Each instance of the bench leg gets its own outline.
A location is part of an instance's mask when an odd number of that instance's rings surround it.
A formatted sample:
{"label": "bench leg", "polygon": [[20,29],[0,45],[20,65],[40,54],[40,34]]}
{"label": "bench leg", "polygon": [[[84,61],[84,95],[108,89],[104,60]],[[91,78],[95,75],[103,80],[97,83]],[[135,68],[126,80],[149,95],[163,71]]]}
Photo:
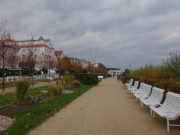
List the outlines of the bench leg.
{"label": "bench leg", "polygon": [[150,107],[150,113],[151,117],[153,114],[152,113],[152,109]]}
{"label": "bench leg", "polygon": [[169,125],[170,127],[169,122],[169,115],[167,118],[167,132],[169,132]]}

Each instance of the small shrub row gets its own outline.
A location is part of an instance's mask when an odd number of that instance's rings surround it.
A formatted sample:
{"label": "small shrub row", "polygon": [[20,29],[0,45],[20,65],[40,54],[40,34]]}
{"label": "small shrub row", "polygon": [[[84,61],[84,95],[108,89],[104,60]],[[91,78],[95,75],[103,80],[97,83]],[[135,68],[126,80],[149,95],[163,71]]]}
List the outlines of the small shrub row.
{"label": "small shrub row", "polygon": [[146,83],[147,84],[151,85],[151,86],[160,88],[164,89],[168,92],[169,91],[173,92],[178,93],[180,94],[180,81],[173,79],[158,79],[143,77],[125,77],[127,76],[123,77],[122,82],[124,83],[131,78],[132,78],[137,81]]}
{"label": "small shrub row", "polygon": [[125,83],[133,77],[125,76],[123,76],[121,80],[122,80],[123,83]]}
{"label": "small shrub row", "polygon": [[17,106],[22,102],[24,98],[26,93],[27,93],[27,91],[29,88],[30,84],[28,80],[23,80],[25,81],[20,81],[16,83],[16,104]]}
{"label": "small shrub row", "polygon": [[[15,75],[16,76],[20,76],[19,70],[13,70],[15,71],[11,70],[5,70],[5,75],[7,76],[11,76]],[[4,76],[3,75],[3,72],[1,68],[0,70],[0,77]]]}
{"label": "small shrub row", "polygon": [[61,85],[53,85],[49,86],[48,90],[48,94],[51,96],[61,95],[63,89]]}
{"label": "small shrub row", "polygon": [[68,89],[72,88],[73,86],[73,82],[75,78],[75,76],[73,75],[64,75],[60,82],[61,82],[61,85]]}
{"label": "small shrub row", "polygon": [[76,88],[80,87],[81,86],[81,82],[77,80],[74,80],[73,83],[73,87]]}

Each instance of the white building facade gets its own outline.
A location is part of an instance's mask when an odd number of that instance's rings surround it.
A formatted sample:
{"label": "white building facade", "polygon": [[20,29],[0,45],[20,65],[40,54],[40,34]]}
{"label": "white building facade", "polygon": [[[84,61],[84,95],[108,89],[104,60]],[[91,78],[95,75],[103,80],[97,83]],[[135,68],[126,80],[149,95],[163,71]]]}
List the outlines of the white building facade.
{"label": "white building facade", "polygon": [[55,59],[55,53],[54,53],[55,51],[52,43],[50,39],[45,39],[41,36],[40,38],[36,40],[32,39],[33,40],[28,40],[16,41],[18,46],[19,46],[19,50],[18,54],[19,58],[20,61],[24,59],[26,56],[31,55],[32,55],[33,59],[36,61],[35,68],[37,70],[42,70],[40,69],[44,66],[45,68],[44,62],[46,61],[47,57],[53,59]]}

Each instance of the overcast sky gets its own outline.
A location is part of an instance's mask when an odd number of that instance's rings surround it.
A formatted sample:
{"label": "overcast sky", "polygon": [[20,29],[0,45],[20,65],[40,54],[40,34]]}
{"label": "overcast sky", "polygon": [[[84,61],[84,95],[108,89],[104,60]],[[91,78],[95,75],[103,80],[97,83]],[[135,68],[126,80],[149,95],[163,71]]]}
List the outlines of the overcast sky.
{"label": "overcast sky", "polygon": [[138,68],[147,64],[161,64],[162,60],[166,58],[169,53],[180,53],[180,0],[0,0],[0,20],[7,20],[7,26],[11,33],[13,33],[13,37],[18,40],[25,39],[30,39],[32,34],[36,38],[42,35],[45,38],[50,38],[52,41],[56,50],[63,50],[66,55],[92,61],[94,56],[96,55],[95,62],[102,62],[106,67],[129,68]]}

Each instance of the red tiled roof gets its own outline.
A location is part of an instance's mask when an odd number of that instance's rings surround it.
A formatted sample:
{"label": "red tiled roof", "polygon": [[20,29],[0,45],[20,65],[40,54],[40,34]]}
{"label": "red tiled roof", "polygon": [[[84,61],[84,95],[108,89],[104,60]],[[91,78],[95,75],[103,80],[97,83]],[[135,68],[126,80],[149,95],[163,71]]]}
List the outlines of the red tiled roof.
{"label": "red tiled roof", "polygon": [[51,48],[44,44],[38,44],[34,45],[23,45],[18,47],[20,48],[24,48],[37,47],[44,47],[49,48],[54,50],[54,48]]}
{"label": "red tiled roof", "polygon": [[[37,41],[39,40],[18,40],[15,42],[28,42]],[[46,42],[50,40],[51,39],[44,39]]]}
{"label": "red tiled roof", "polygon": [[56,56],[58,55],[62,55],[63,51],[56,51],[54,52]]}

